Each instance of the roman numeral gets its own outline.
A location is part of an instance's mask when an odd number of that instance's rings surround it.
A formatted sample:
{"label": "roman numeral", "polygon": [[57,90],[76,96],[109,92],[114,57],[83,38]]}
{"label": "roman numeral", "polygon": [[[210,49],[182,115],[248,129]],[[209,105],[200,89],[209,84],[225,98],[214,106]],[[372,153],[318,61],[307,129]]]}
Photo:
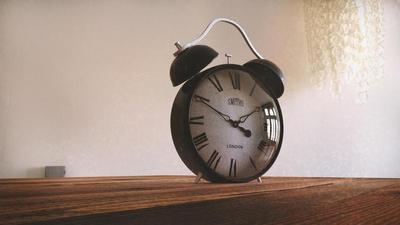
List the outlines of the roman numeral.
{"label": "roman numeral", "polygon": [[199,151],[203,148],[208,145],[208,139],[205,133],[203,131],[203,133],[193,138],[193,142],[196,147],[197,151]]}
{"label": "roman numeral", "polygon": [[267,142],[263,140],[261,140],[257,148],[261,151],[263,151],[266,146],[267,146]]}
{"label": "roman numeral", "polygon": [[217,151],[215,149],[209,158],[207,162],[207,166],[215,171],[215,170],[217,167],[220,161],[221,157]]}
{"label": "roman numeral", "polygon": [[255,170],[255,171],[259,171],[258,170],[255,164],[253,159],[251,158],[253,157],[249,157],[250,162],[252,166]]}
{"label": "roman numeral", "polygon": [[214,86],[219,92],[223,91],[223,89],[218,79],[215,74],[213,74],[209,76],[208,79]]}
{"label": "roman numeral", "polygon": [[204,116],[198,116],[196,117],[191,117],[189,121],[189,124],[198,125],[204,125]]}
{"label": "roman numeral", "polygon": [[274,147],[276,144],[276,142],[272,140],[261,140],[257,148],[261,151],[264,152],[265,149],[269,147]]}
{"label": "roman numeral", "polygon": [[236,177],[236,160],[231,158],[230,164],[229,175],[230,177],[234,176],[232,177]]}
{"label": "roman numeral", "polygon": [[235,89],[240,90],[240,77],[239,73],[235,72],[234,72],[233,76],[231,72],[229,72],[230,79],[233,87]]}
{"label": "roman numeral", "polygon": [[210,100],[204,97],[200,96],[196,94],[195,96],[194,94],[194,99],[197,101],[203,101],[210,102]]}
{"label": "roman numeral", "polygon": [[254,82],[253,88],[252,86],[250,93],[249,92],[249,96],[252,96],[254,92],[256,86],[256,82]]}

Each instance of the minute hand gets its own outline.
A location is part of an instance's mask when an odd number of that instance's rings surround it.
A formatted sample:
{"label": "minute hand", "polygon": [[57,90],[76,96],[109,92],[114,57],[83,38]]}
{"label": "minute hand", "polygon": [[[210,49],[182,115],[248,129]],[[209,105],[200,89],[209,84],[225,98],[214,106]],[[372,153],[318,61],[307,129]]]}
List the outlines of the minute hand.
{"label": "minute hand", "polygon": [[207,102],[200,98],[195,98],[196,101],[199,101],[206,105],[221,116],[224,120],[230,123],[232,122],[231,118],[229,118],[231,117],[219,111],[207,103]]}

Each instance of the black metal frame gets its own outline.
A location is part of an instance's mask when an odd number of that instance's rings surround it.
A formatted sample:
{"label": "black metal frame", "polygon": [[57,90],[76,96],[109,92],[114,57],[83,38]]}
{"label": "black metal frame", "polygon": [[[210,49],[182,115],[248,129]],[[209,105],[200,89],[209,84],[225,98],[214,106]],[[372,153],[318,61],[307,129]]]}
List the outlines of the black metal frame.
{"label": "black metal frame", "polygon": [[[260,80],[259,75],[253,71],[240,65],[232,64],[223,64],[208,69],[198,74],[184,84],[179,91],[174,101],[171,113],[171,133],[175,147],[180,157],[186,166],[195,174],[202,173],[202,178],[203,178],[212,182],[225,183],[233,183],[248,182],[258,178],[270,169],[279,154],[283,138],[283,119],[281,109],[278,101],[276,98]],[[199,155],[193,143],[189,125],[189,110],[192,96],[198,83],[212,73],[218,70],[222,70],[223,69],[235,69],[244,71],[248,73],[270,94],[276,106],[280,120],[280,134],[277,148],[270,162],[262,171],[255,175],[248,178],[231,180],[218,174],[209,168],[204,161]]]}

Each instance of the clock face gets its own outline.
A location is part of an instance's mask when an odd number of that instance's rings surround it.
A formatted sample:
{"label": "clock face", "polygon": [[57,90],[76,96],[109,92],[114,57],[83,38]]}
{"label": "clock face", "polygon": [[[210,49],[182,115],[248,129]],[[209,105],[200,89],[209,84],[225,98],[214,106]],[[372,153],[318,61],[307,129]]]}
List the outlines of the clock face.
{"label": "clock face", "polygon": [[231,181],[245,180],[261,174],[270,166],[279,150],[278,144],[281,137],[281,123],[280,112],[274,100],[259,84],[250,74],[243,70],[222,68],[210,73],[197,84],[190,102],[189,115],[189,125],[192,141],[198,154],[208,168],[219,176]]}

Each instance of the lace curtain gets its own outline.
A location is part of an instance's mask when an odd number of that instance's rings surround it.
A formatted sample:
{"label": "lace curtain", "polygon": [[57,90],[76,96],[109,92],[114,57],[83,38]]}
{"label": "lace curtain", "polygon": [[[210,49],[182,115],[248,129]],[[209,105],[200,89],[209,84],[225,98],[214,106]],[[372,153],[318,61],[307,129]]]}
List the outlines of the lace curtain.
{"label": "lace curtain", "polygon": [[309,64],[311,68],[312,76],[312,81],[321,88],[328,87],[338,97],[341,92],[341,88],[344,83],[352,83],[357,84],[358,100],[362,102],[366,101],[368,97],[368,91],[371,84],[383,75],[383,12],[381,0],[304,0],[304,5],[306,33],[308,48]]}

